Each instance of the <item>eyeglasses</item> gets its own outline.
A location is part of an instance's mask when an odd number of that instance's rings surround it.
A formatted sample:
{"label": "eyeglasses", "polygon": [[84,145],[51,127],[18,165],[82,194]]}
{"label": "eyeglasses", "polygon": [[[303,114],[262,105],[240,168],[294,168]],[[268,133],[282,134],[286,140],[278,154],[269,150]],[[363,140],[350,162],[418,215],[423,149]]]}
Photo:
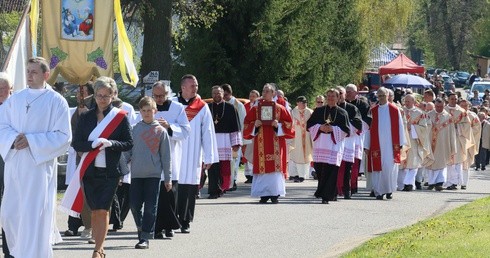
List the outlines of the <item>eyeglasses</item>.
{"label": "eyeglasses", "polygon": [[98,95],[98,93],[95,97],[98,99],[105,99],[103,100],[109,99],[113,96],[111,95]]}
{"label": "eyeglasses", "polygon": [[166,94],[162,95],[153,94],[153,98],[156,98],[154,99],[159,98],[165,98],[166,96]]}
{"label": "eyeglasses", "polygon": [[317,101],[316,103],[319,104],[323,104],[325,102],[321,101]]}

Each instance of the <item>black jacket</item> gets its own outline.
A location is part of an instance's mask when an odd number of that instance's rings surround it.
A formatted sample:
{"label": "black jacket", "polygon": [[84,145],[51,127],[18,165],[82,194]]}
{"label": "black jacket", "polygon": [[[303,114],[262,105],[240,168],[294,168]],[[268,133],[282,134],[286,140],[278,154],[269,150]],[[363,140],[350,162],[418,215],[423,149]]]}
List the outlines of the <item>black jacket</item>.
{"label": "black jacket", "polygon": [[[132,149],[133,143],[131,132],[131,127],[126,116],[122,121],[114,131],[108,138],[112,143],[111,147],[106,148],[106,168],[108,177],[119,177],[121,174],[118,166],[122,151],[128,151]],[[97,117],[96,113],[97,107],[96,107],[81,115],[75,133],[72,144],[73,148],[78,152],[88,152],[93,150],[92,145],[93,141],[88,141],[88,137],[92,131],[97,125]],[[87,169],[85,176],[95,176],[94,160]],[[112,104],[108,109],[104,111],[104,117],[112,108]]]}
{"label": "black jacket", "polygon": [[362,118],[360,112],[356,106],[347,102],[343,102],[343,103],[338,104],[338,106],[346,110],[348,114],[349,118],[349,122],[358,130],[362,130]]}

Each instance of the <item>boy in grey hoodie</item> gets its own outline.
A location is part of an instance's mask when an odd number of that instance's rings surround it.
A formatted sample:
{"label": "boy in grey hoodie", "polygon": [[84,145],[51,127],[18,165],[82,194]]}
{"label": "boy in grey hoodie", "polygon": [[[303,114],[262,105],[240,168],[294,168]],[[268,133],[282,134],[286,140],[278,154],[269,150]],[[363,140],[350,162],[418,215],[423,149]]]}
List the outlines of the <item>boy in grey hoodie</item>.
{"label": "boy in grey hoodie", "polygon": [[[170,191],[172,187],[171,174],[171,167],[170,146],[169,137],[165,128],[160,125],[153,117],[157,109],[155,101],[149,97],[143,97],[139,103],[140,111],[143,120],[136,124],[133,129],[133,141],[134,145],[132,150],[131,167],[131,176],[130,197],[131,209],[138,231],[139,242],[135,246],[136,249],[145,249],[149,248],[149,239],[153,238],[161,176],[163,171],[166,191]],[[144,204],[144,211],[142,212],[143,202]]]}

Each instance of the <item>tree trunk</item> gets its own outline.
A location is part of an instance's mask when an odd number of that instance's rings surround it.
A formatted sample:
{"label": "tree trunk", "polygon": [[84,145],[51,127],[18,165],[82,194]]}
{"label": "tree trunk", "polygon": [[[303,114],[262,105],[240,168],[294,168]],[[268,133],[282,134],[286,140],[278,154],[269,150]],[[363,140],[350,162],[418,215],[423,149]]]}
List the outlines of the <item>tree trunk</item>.
{"label": "tree trunk", "polygon": [[151,71],[159,71],[159,75],[160,79],[170,80],[172,63],[171,56],[171,46],[172,38],[171,34],[172,22],[172,0],[147,0],[148,5],[147,5],[143,13],[144,30],[143,32],[145,37],[144,39],[140,73],[143,77]]}
{"label": "tree trunk", "polygon": [[441,11],[444,23],[444,28],[446,32],[446,42],[448,54],[448,59],[453,69],[459,70],[459,63],[457,59],[456,48],[454,40],[454,36],[450,20],[449,19],[450,14],[448,12],[448,5],[447,1],[442,1],[441,4]]}

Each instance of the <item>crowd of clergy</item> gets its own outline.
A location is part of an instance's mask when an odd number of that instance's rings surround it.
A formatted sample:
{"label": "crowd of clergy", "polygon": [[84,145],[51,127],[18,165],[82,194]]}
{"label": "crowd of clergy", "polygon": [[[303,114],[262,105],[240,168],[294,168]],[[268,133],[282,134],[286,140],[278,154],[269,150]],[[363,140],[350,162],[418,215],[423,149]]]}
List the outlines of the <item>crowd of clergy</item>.
{"label": "crowd of clergy", "polygon": [[[240,165],[244,167],[245,183],[251,183],[251,197],[261,198],[258,203],[279,203],[279,198],[286,195],[287,180],[300,183],[312,177],[319,183],[313,195],[324,205],[341,198],[350,199],[358,193],[358,178],[363,174],[366,178],[366,187],[371,196],[377,200],[392,199],[394,192],[426,189],[435,191],[467,189],[470,166],[484,170],[488,162],[487,151],[490,147],[490,123],[487,119],[488,110],[473,107],[471,102],[460,98],[454,93],[447,94],[447,98],[436,98],[431,90],[424,91],[423,97],[408,91],[395,104],[393,91],[382,87],[375,92],[376,101],[372,102],[359,94],[357,86],[352,84],[330,88],[315,98],[313,109],[308,108],[308,99],[303,96],[297,97],[294,109],[274,83],[266,83],[260,92],[252,89],[246,101],[234,98],[232,88],[228,83],[203,89],[211,93],[212,99],[205,101],[198,94],[199,85],[196,76],[186,74],[181,80],[179,93],[173,97],[171,88],[162,81],[155,83],[152,89],[151,96],[156,104],[154,119],[168,135],[170,147],[171,173],[162,174],[159,196],[153,216],[156,222],[146,237],[169,238],[174,237],[173,230],[179,229],[183,233],[190,233],[190,224],[193,220],[196,200],[201,197],[201,191],[208,178],[207,199],[216,199],[237,188]],[[131,181],[138,177],[137,171],[131,171],[130,158],[121,154],[120,168],[121,180],[113,199],[111,221],[114,230],[122,229],[124,220],[129,210],[128,200]],[[66,236],[79,235],[78,229],[84,224],[83,237],[94,243],[91,232],[90,212],[81,211],[81,218],[69,217]],[[96,107],[94,91],[88,83],[79,94],[82,106],[71,109],[72,122],[84,112]],[[132,106],[117,99],[116,89],[112,105],[124,110],[130,124],[136,125],[144,118],[137,116]],[[70,147],[66,183],[70,184],[77,166],[77,151]],[[30,104],[36,101],[37,97],[27,103],[25,113],[29,114]],[[140,243],[135,248],[148,248],[148,243]],[[3,146],[4,153],[8,153],[10,146]],[[61,144],[58,152],[67,144]]]}

